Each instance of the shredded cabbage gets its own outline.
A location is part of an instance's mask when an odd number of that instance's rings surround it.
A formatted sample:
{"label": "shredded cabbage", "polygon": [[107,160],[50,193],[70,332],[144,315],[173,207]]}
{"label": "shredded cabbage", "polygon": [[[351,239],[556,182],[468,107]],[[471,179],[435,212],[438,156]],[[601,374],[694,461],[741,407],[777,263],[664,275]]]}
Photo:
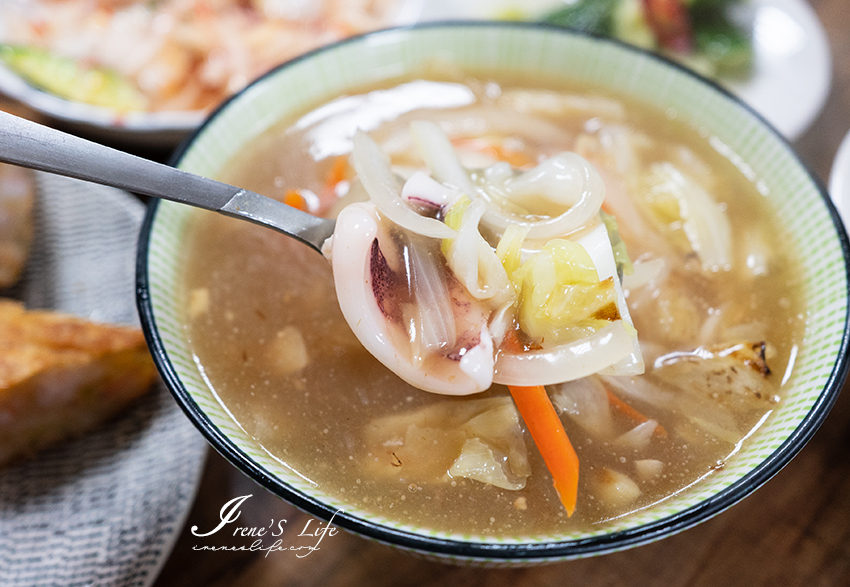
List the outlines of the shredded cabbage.
{"label": "shredded cabbage", "polygon": [[520,266],[522,261],[522,246],[529,232],[529,227],[517,225],[510,225],[503,234],[496,248],[496,253],[503,265],[508,275],[512,275]]}
{"label": "shredded cabbage", "polygon": [[504,301],[513,297],[514,293],[507,275],[496,253],[479,232],[478,225],[484,210],[484,203],[480,200],[470,201],[462,195],[449,210],[446,216],[446,221],[449,226],[456,227],[456,238],[443,240],[442,249],[448,264],[454,274],[474,298],[481,300],[492,300],[495,305],[499,305]]}
{"label": "shredded cabbage", "polygon": [[519,293],[519,320],[521,329],[531,338],[548,346],[573,341],[597,330],[609,322],[620,318],[613,279],[599,280],[597,271],[588,253],[580,244],[564,239],[552,239],[542,250],[531,257],[509,276]]}
{"label": "shredded cabbage", "polygon": [[625,242],[622,239],[619,232],[618,224],[614,216],[600,210],[600,216],[606,228],[611,243],[618,274],[622,280],[622,275],[631,275],[634,271],[634,267],[628,254]]}
{"label": "shredded cabbage", "polygon": [[646,182],[648,187],[644,196],[655,217],[672,231],[681,226],[689,246],[699,257],[704,270],[713,272],[731,269],[732,262],[732,245],[731,226],[724,211],[701,184],[681,171],[670,162],[652,164]]}

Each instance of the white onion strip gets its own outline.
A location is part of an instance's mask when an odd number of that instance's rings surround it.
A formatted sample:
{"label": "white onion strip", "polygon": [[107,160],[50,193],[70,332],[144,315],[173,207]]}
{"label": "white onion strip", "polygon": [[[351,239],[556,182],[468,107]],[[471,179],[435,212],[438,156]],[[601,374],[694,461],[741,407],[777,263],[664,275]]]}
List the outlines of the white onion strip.
{"label": "white onion strip", "polygon": [[416,303],[420,320],[422,347],[429,352],[434,352],[440,349],[454,346],[457,336],[454,316],[451,305],[451,299],[444,275],[434,259],[426,251],[422,250],[422,243],[411,242],[408,246],[410,271],[414,287]]}
{"label": "white onion strip", "polygon": [[372,138],[364,132],[357,132],[353,141],[352,162],[360,181],[371,199],[376,205],[381,213],[398,225],[410,231],[424,236],[443,239],[456,237],[456,232],[438,220],[420,215],[400,198],[400,188],[390,166],[389,160]]}
{"label": "white onion strip", "polygon": [[429,121],[415,121],[410,124],[411,133],[425,163],[437,179],[462,191],[471,199],[475,199],[476,189],[467,171],[461,163],[449,139],[436,123]]}

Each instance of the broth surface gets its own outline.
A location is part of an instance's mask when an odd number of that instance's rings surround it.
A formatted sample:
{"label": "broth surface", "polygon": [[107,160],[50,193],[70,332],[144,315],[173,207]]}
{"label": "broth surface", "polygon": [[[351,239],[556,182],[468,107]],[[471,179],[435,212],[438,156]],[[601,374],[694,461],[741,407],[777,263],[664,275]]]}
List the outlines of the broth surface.
{"label": "broth surface", "polygon": [[[667,160],[681,161],[707,184],[732,223],[735,268],[717,275],[697,270],[680,247],[684,231],[673,223],[660,232],[682,268],[670,274],[665,291],[631,291],[628,300],[647,363],[647,374],[639,377],[668,395],[682,394],[677,384],[655,373],[674,352],[686,353],[711,342],[767,341],[768,374],[752,397],[740,402],[717,388],[711,371],[692,373],[687,362],[675,374],[688,386],[705,384],[698,401],[732,406],[734,437],[692,424],[677,406],[661,409],[634,396],[622,396],[630,405],[662,425],[667,437],[656,435],[643,451],[611,440],[602,441],[562,414],[562,421],[581,461],[578,510],[567,518],[534,443],[522,427],[531,471],[524,490],[508,490],[460,477],[433,481],[399,458],[390,445],[370,439],[376,420],[442,404],[452,413],[470,401],[509,396],[507,389],[496,384],[486,393],[459,399],[427,393],[407,385],[368,354],[351,332],[338,308],[330,266],[318,254],[284,236],[240,221],[198,211],[192,228],[185,277],[187,334],[210,386],[238,423],[270,453],[322,489],[357,508],[413,525],[462,534],[527,536],[590,529],[690,487],[734,457],[739,442],[780,402],[789,364],[804,327],[804,306],[797,284],[798,264],[782,246],[782,232],[772,221],[764,193],[713,146],[711,137],[664,113],[590,92],[600,103],[586,105],[587,90],[570,94],[560,87],[553,95],[577,96],[571,109],[547,116],[545,104],[522,113],[524,86],[467,80],[467,84],[418,80],[391,89],[377,89],[348,97],[276,126],[235,159],[218,179],[282,200],[296,187],[312,209],[332,214],[337,193],[345,193],[351,176],[329,188],[328,179],[338,159],[350,153],[352,124],[366,128],[401,167],[420,165],[405,144],[404,130],[412,119],[443,120],[460,138],[455,142],[487,156],[490,152],[474,140],[499,135],[501,152],[519,163],[578,147],[601,170],[611,192],[623,183],[617,165],[595,151],[623,128],[632,143],[651,136],[653,145],[639,147],[643,166]],[[610,471],[626,474],[640,490],[640,496],[625,503],[599,488],[610,481]],[[632,260],[650,259],[649,247],[631,231],[629,218],[617,217]],[[645,479],[636,473],[635,461],[661,461],[663,470]],[[634,428],[635,421],[613,409],[611,418],[618,436]],[[512,119],[494,115],[492,108],[506,104],[518,115]],[[481,128],[481,121],[495,116],[489,127]],[[621,113],[613,104],[626,104]]]}

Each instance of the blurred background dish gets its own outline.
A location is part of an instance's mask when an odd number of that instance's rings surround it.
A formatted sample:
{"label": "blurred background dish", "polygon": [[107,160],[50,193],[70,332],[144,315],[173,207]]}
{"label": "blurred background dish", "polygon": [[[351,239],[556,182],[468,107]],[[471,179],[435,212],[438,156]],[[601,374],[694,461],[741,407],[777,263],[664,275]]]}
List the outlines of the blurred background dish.
{"label": "blurred background dish", "polygon": [[[718,6],[730,12],[728,20],[748,36],[751,43],[751,64],[746,67],[738,66],[726,69],[712,65],[704,55],[687,55],[677,50],[664,51],[667,55],[682,62],[702,74],[712,77],[751,106],[790,140],[798,138],[809,126],[821,110],[829,92],[831,77],[831,54],[824,29],[810,5],[804,0],[684,0],[679,6],[703,6],[713,9]],[[573,24],[598,32],[594,24],[588,22],[598,20],[605,6],[628,13],[629,5],[641,5],[638,0],[580,0],[574,3],[563,0],[471,0],[467,2],[454,2],[450,0],[431,0],[421,5],[418,20],[518,18],[531,19],[547,18],[554,23],[562,22],[564,6],[587,5],[586,15],[574,18]],[[629,21],[620,25],[621,34],[610,31],[623,40],[647,47],[659,42],[650,38],[633,13],[619,18]],[[692,14],[692,37],[699,36],[697,15]],[[722,44],[733,42],[720,36],[711,43]],[[676,2],[647,2],[648,5],[676,5]],[[703,30],[715,29],[715,23],[707,22]],[[698,39],[689,42],[698,45]]]}
{"label": "blurred background dish", "polygon": [[810,5],[802,0],[753,0],[755,10],[754,31],[755,68],[753,76],[747,81],[730,80],[726,85],[792,141],[805,132],[820,112],[829,93],[832,74],[831,54],[825,31]]}
{"label": "blurred background dish", "polygon": [[36,110],[93,135],[156,145],[172,145],[201,122],[206,112],[258,76],[282,62],[317,47],[357,33],[394,24],[398,18],[406,19],[402,0],[324,0],[315,3],[298,0],[166,0],[151,2],[132,0],[21,0],[3,3],[0,12],[0,90]]}
{"label": "blurred background dish", "polygon": [[[830,87],[831,59],[823,27],[805,0],[691,0],[683,2],[650,2],[645,5],[674,6],[716,15],[730,13],[729,21],[741,27],[730,36],[725,18],[720,35],[714,22],[707,28],[693,27],[690,41],[657,17],[650,28],[644,20],[640,0],[581,1],[568,4],[565,0],[513,0],[454,2],[446,0],[329,0],[306,2],[299,0],[167,0],[155,3],[106,0],[15,0],[0,7],[0,91],[43,114],[95,138],[156,147],[171,147],[199,124],[208,110],[273,66],[309,50],[359,32],[420,21],[471,19],[541,19],[598,32],[592,23],[612,18],[603,11],[616,11],[617,31],[602,30],[644,47],[663,45],[677,49],[666,52],[704,74],[712,74],[792,140],[804,132],[820,111]],[[574,5],[587,5],[589,15],[567,18],[563,11]],[[709,48],[684,55],[679,49],[693,44]],[[719,65],[705,55],[719,50],[726,64]],[[699,42],[709,28],[712,41]]]}

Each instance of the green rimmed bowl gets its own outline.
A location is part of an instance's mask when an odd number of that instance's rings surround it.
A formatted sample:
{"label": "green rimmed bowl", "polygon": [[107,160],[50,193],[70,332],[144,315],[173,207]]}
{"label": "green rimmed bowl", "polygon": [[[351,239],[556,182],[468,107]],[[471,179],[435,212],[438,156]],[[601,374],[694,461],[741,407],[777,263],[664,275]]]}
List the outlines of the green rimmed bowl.
{"label": "green rimmed bowl", "polygon": [[848,369],[848,240],[823,189],[780,135],[736,98],[668,61],[612,41],[541,26],[507,23],[455,23],[383,31],[358,37],[317,51],[290,62],[255,82],[213,114],[176,156],[179,168],[213,178],[244,147],[280,120],[350,91],[415,73],[424,61],[441,60],[467,70],[510,75],[532,73],[547,81],[577,83],[607,89],[660,109],[671,108],[698,128],[709,128],[721,147],[736,155],[739,167],[758,182],[787,237],[805,262],[803,280],[808,312],[807,325],[784,401],[725,467],[692,488],[648,508],[607,523],[592,531],[528,537],[484,537],[452,534],[409,525],[363,511],[358,505],[324,494],[265,452],[230,416],[204,381],[182,329],[181,250],[193,209],[169,202],[155,202],[149,208],[140,243],[138,262],[138,305],[148,342],[165,381],[184,410],[217,450],[260,484],[309,513],[367,537],[427,555],[480,564],[525,564],[576,558],[620,550],[679,532],[728,508],[767,481],[801,449],[822,422],[838,395]]}

